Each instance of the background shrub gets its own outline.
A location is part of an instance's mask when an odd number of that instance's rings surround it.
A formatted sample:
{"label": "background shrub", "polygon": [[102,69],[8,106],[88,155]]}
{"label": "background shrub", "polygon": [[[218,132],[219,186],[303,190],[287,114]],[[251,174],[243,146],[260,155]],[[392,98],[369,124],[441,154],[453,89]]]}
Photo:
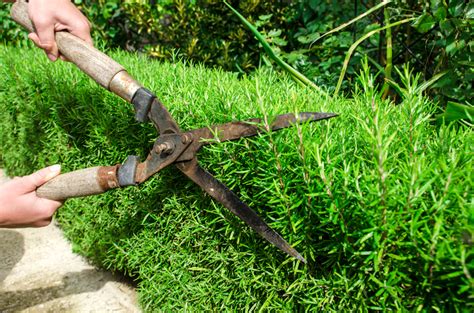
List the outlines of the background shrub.
{"label": "background shrub", "polygon": [[[139,46],[143,47],[150,55],[160,58],[169,58],[174,54],[199,62],[203,62],[211,66],[218,66],[227,70],[245,72],[255,69],[261,61],[258,41],[254,39],[253,35],[244,28],[241,23],[227,7],[219,0],[208,0],[204,1],[154,1],[150,2],[140,1],[129,1],[125,3],[124,8],[129,15],[132,22],[136,25],[140,40]],[[260,25],[268,31],[285,29],[288,25],[288,18],[294,14],[295,5],[293,1],[284,0],[260,1],[246,0],[248,1],[232,1],[246,15],[250,16],[251,22],[260,22]]]}
{"label": "background shrub", "polygon": [[[304,266],[282,254],[259,237],[172,168],[164,170],[142,186],[113,191],[103,195],[67,201],[57,217],[66,235],[73,243],[75,250],[102,266],[124,272],[137,280],[141,304],[146,311],[173,309],[214,310],[233,309],[318,310],[472,310],[473,263],[472,129],[463,125],[436,125],[429,122],[436,107],[415,88],[422,78],[401,69],[403,99],[398,106],[384,99],[366,64],[351,99],[326,98],[311,90],[297,86],[285,77],[263,69],[239,80],[234,74],[179,62],[161,63],[125,53],[113,53],[113,57],[126,66],[137,79],[156,92],[184,130],[229,121],[299,111],[327,111],[341,113],[340,117],[322,123],[303,125],[280,132],[209,147],[200,154],[202,164],[237,193],[309,260],[309,266]],[[14,175],[25,174],[49,164],[62,163],[65,171],[96,165],[109,165],[121,162],[130,154],[145,155],[157,135],[151,125],[134,123],[131,106],[99,87],[71,64],[61,63],[50,64],[41,52],[0,46],[0,152],[2,164]]]}
{"label": "background shrub", "polygon": [[[354,42],[368,32],[407,17],[417,17],[413,23],[399,26],[374,34],[360,45],[351,59],[343,85],[345,92],[350,96],[361,59],[367,55],[374,69],[384,72],[386,76],[379,76],[380,82],[387,78],[399,81],[399,77],[388,72],[387,66],[400,66],[407,62],[427,80],[440,73],[447,72],[432,88],[431,94],[444,105],[449,100],[472,105],[473,92],[473,30],[474,4],[464,0],[442,1],[392,1],[383,8],[331,35],[321,38],[323,34],[360,15],[379,3],[374,1],[263,0],[227,1],[260,30],[273,46],[274,50],[287,62],[305,74],[319,86],[332,90],[337,82],[346,52]],[[262,65],[271,64],[264,56],[256,39],[220,0],[129,0],[125,1],[111,0],[74,0],[92,22],[96,41],[111,47],[118,47],[131,51],[140,51],[157,58],[170,59],[177,56],[213,67],[217,66],[229,71],[249,73]],[[8,4],[0,3],[0,16],[4,25],[0,32],[0,41],[24,42],[25,38],[8,18]],[[391,51],[392,57],[388,57],[387,50]]]}

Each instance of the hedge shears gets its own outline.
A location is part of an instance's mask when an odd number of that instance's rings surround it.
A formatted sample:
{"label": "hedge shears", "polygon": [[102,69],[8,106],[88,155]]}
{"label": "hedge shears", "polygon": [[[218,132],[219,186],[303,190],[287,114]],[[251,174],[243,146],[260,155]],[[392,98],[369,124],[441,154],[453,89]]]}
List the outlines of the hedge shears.
{"label": "hedge shears", "polygon": [[[197,152],[205,145],[235,140],[293,126],[297,123],[325,120],[336,116],[336,114],[311,112],[279,115],[274,118],[272,123],[262,127],[262,120],[257,118],[244,121],[232,122],[186,131],[182,131],[168,111],[155,95],[130,76],[122,66],[103,53],[68,32],[56,32],[56,41],[60,52],[103,87],[134,105],[135,119],[140,122],[151,121],[160,133],[146,159],[142,163],[139,156],[128,156],[124,163],[111,166],[100,166],[78,170],[59,175],[37,189],[37,195],[41,197],[56,200],[100,194],[110,189],[137,185],[145,181],[165,167],[172,165],[204,190],[208,194],[242,220],[264,238],[289,255],[305,263],[307,261],[260,217],[234,193],[206,170],[199,166]],[[11,14],[13,19],[31,32],[35,30],[28,16],[28,3],[18,2],[13,5]]]}

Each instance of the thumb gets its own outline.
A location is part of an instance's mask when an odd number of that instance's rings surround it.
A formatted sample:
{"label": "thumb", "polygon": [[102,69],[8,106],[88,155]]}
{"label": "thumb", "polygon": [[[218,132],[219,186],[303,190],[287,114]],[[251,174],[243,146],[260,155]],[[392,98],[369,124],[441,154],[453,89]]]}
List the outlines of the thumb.
{"label": "thumb", "polygon": [[39,38],[37,34],[35,33],[29,33],[28,36],[29,39],[33,41],[33,42],[37,47],[42,49],[42,46]]}
{"label": "thumb", "polygon": [[27,181],[30,186],[36,188],[42,185],[48,181],[55,177],[59,174],[61,170],[61,165],[57,164],[42,169],[25,177]]}

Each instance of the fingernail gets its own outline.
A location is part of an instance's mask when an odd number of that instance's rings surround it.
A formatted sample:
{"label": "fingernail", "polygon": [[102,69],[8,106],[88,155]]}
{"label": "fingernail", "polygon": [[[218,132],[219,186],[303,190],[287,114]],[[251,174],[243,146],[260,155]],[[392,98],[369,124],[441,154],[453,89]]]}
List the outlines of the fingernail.
{"label": "fingernail", "polygon": [[56,164],[49,167],[50,172],[59,173],[61,169],[61,165],[60,164]]}
{"label": "fingernail", "polygon": [[48,58],[52,61],[53,61],[53,62],[57,60],[57,57],[55,55],[51,54],[47,54]]}
{"label": "fingernail", "polygon": [[48,168],[49,172],[48,173],[45,177],[46,180],[48,180],[58,175],[61,169],[61,165],[60,164],[57,164],[53,165]]}

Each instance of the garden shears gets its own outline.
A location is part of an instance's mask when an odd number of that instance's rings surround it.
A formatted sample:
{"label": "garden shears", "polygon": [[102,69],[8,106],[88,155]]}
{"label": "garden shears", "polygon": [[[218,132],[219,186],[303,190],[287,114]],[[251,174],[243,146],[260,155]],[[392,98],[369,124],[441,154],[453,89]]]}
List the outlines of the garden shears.
{"label": "garden shears", "polygon": [[[136,185],[142,183],[165,167],[172,165],[199,186],[207,193],[237,216],[264,238],[284,252],[305,263],[305,259],[274,230],[270,227],[248,206],[240,200],[238,196],[206,170],[199,166],[196,155],[202,146],[219,142],[236,140],[245,137],[254,136],[263,132],[275,131],[292,126],[296,123],[324,120],[336,116],[336,114],[311,112],[280,115],[274,118],[272,123],[264,127],[258,118],[245,121],[233,122],[186,131],[182,131],[168,111],[155,95],[131,77],[123,67],[103,53],[68,32],[56,32],[56,42],[62,55],[75,64],[103,87],[134,105],[136,120],[140,122],[152,121],[159,134],[145,161],[141,162],[139,156],[129,156],[124,163],[111,166],[100,166],[78,170],[59,175],[37,189],[37,196],[54,200],[64,200],[74,197],[81,197],[103,193],[110,189]],[[28,17],[28,3],[18,2],[13,5],[11,13],[14,20],[33,33],[34,27]]]}

